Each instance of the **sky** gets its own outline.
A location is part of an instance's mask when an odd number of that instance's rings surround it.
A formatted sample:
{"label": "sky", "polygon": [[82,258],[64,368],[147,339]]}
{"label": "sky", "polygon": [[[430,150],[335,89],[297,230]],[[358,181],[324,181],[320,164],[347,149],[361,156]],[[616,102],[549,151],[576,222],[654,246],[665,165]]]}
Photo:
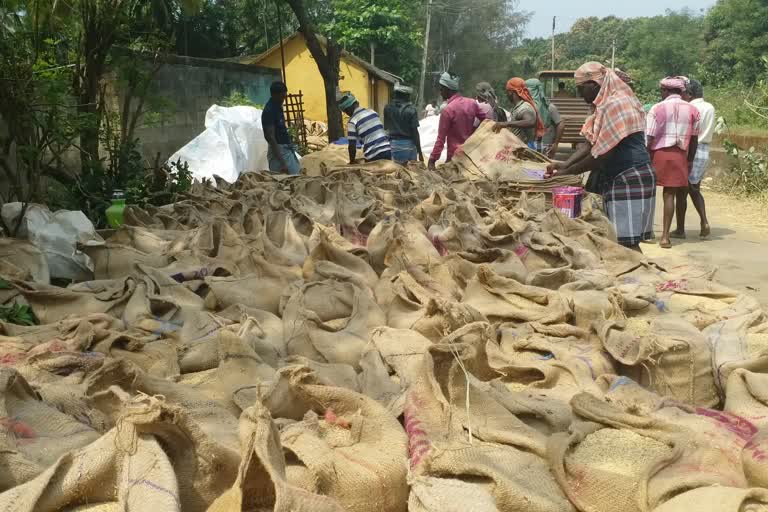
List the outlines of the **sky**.
{"label": "sky", "polygon": [[557,25],[556,29],[558,33],[567,31],[578,18],[593,16],[603,17],[613,15],[620,17],[654,16],[661,14],[674,5],[675,10],[687,7],[694,11],[708,8],[715,4],[715,0],[684,0],[679,4],[673,4],[667,0],[643,0],[639,1],[605,0],[595,0],[580,2],[573,0],[551,0],[543,3],[539,0],[519,0],[519,8],[524,11],[531,12],[533,16],[528,26],[528,37],[547,37],[551,35],[552,23],[552,17],[557,15]]}

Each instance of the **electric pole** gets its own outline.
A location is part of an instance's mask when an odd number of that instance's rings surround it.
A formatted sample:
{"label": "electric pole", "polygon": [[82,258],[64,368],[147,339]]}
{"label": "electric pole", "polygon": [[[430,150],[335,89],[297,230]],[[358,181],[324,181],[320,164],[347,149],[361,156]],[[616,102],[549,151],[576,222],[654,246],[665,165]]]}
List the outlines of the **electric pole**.
{"label": "electric pole", "polygon": [[419,112],[423,111],[425,104],[425,85],[427,69],[429,45],[430,30],[431,24],[431,14],[432,0],[427,0],[426,17],[426,26],[423,51],[421,75],[420,79],[418,104]]}
{"label": "electric pole", "polygon": [[615,69],[615,61],[616,45],[615,38],[612,43],[612,49],[611,68],[614,69]]}
{"label": "electric pole", "polygon": [[[552,30],[551,53],[551,70],[555,70],[555,40],[556,20],[556,16],[553,16]],[[554,87],[554,77],[551,77],[550,85],[551,89],[551,96],[554,96],[555,92]]]}

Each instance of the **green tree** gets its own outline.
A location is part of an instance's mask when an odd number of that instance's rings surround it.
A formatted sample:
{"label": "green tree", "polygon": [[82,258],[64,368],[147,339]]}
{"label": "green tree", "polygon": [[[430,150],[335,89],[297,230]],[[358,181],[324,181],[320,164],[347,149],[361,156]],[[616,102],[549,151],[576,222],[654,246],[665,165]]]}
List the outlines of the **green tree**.
{"label": "green tree", "polygon": [[706,78],[711,82],[721,83],[726,81],[735,80],[748,84],[754,83],[763,71],[762,55],[768,55],[768,3],[764,0],[718,0],[717,4],[707,13],[705,24],[705,35],[706,49],[702,67]]}

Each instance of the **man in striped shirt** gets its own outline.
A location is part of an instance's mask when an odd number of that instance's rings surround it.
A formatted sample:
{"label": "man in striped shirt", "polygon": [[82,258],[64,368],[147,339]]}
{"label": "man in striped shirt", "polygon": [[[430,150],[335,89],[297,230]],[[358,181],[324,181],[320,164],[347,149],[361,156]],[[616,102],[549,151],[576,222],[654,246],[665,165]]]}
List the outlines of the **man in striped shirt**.
{"label": "man in striped shirt", "polygon": [[338,101],[340,109],[350,117],[348,124],[348,133],[350,165],[355,162],[358,138],[362,141],[365,161],[391,160],[391,149],[389,139],[378,114],[374,111],[361,107],[355,97],[350,93],[345,93]]}

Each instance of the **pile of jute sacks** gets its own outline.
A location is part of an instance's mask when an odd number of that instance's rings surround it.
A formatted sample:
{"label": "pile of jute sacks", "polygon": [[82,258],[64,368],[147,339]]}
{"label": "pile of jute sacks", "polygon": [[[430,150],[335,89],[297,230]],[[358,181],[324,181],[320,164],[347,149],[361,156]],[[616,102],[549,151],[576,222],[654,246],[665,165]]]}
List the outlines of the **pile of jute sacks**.
{"label": "pile of jute sacks", "polygon": [[615,243],[610,223],[588,200],[580,218],[569,219],[520,181],[473,176],[461,158],[435,172],[383,162],[349,166],[319,165],[314,176],[284,178],[251,172],[234,184],[196,185],[184,200],[162,208],[126,210],[126,224],[101,243],[82,246],[94,263],[94,279],[61,288],[34,280],[42,263],[28,243],[4,240],[0,302],[30,305],[41,324],[33,327],[0,323],[0,511],[157,511],[401,512],[582,511],[727,512],[768,510],[768,326],[765,314],[754,299],[714,282],[691,267],[670,271]]}

